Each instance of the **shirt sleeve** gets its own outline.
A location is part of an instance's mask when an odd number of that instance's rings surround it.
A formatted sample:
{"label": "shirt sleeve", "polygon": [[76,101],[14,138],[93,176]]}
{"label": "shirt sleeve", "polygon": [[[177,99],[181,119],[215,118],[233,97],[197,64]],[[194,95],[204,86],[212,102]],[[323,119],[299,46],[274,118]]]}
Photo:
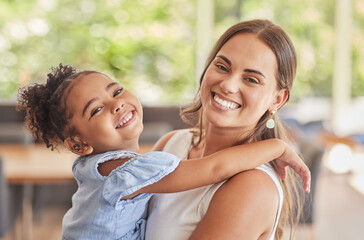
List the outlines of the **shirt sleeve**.
{"label": "shirt sleeve", "polygon": [[129,195],[144,187],[154,183],[160,180],[167,175],[175,170],[175,168],[179,165],[180,159],[171,154],[163,152],[152,152],[145,154],[136,156],[121,166],[113,170],[106,179],[104,185],[103,196],[111,205],[116,206],[121,199],[121,198]]}

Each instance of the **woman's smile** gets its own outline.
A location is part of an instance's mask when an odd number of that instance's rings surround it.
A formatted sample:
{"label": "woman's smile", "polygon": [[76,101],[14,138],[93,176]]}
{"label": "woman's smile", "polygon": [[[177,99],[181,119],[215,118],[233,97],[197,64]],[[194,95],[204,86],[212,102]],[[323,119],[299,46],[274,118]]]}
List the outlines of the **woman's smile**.
{"label": "woman's smile", "polygon": [[217,93],[213,92],[211,92],[212,100],[213,105],[219,109],[225,111],[231,111],[241,107],[241,105],[233,101],[228,99]]}

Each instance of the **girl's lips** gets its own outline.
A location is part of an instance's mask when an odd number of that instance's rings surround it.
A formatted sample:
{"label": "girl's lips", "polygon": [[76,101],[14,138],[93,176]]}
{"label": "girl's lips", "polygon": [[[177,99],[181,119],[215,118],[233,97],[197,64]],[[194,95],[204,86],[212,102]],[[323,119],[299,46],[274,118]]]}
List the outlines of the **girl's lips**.
{"label": "girl's lips", "polygon": [[123,128],[127,126],[132,122],[135,120],[135,110],[131,110],[133,111],[130,111],[123,115],[119,120],[118,125],[117,123],[116,129]]}
{"label": "girl's lips", "polygon": [[230,100],[215,92],[211,92],[212,100],[213,105],[222,110],[229,111],[231,111],[241,107],[241,105],[235,102]]}

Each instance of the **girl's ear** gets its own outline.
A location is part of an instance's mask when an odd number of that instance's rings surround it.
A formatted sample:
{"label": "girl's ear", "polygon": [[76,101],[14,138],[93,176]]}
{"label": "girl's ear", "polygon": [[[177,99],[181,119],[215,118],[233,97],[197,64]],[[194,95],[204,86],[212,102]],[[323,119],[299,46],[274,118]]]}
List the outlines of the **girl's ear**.
{"label": "girl's ear", "polygon": [[93,151],[93,147],[89,145],[88,144],[77,137],[72,138],[70,137],[69,137],[64,140],[64,145],[67,149],[76,154],[82,156],[91,154]]}
{"label": "girl's ear", "polygon": [[287,100],[289,95],[289,93],[288,89],[284,88],[278,91],[275,97],[275,101],[273,103],[273,109],[277,110],[281,108]]}

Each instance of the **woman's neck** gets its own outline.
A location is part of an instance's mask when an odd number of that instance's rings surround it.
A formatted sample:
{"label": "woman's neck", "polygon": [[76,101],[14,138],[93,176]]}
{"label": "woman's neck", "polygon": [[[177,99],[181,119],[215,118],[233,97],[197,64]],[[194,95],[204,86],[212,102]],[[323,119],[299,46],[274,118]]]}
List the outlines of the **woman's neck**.
{"label": "woman's neck", "polygon": [[226,148],[231,147],[235,145],[239,142],[240,142],[246,138],[249,132],[248,130],[244,131],[240,129],[233,129],[206,127],[206,131],[202,141],[201,142],[200,146],[201,152],[201,156],[207,156],[211,154]]}

